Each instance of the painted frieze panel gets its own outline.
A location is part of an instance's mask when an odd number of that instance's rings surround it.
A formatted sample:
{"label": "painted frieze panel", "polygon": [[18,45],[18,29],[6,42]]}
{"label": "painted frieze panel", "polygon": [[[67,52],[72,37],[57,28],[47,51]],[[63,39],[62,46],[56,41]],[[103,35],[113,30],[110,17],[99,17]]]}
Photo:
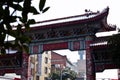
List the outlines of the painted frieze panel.
{"label": "painted frieze panel", "polygon": [[22,57],[22,53],[14,53],[16,54],[12,54],[0,55],[0,75],[4,75],[6,73],[12,73],[21,74],[22,67],[23,59]]}
{"label": "painted frieze panel", "polygon": [[14,55],[10,54],[6,54],[8,55],[3,55],[5,56],[1,55],[0,58],[0,69],[1,69],[4,68],[2,69],[9,68],[17,68],[21,67],[22,63],[22,55],[20,54],[12,54]]}
{"label": "painted frieze panel", "polygon": [[90,23],[86,24],[81,24],[73,25],[63,26],[65,27],[61,26],[63,27],[53,28],[48,28],[42,29],[35,31],[33,31],[25,34],[27,35],[31,38],[33,42],[36,41],[42,42],[46,41],[50,42],[49,41],[57,40],[68,39],[73,38],[77,38],[81,36],[89,35],[93,35],[94,34],[99,30],[100,26],[100,24],[98,23]]}

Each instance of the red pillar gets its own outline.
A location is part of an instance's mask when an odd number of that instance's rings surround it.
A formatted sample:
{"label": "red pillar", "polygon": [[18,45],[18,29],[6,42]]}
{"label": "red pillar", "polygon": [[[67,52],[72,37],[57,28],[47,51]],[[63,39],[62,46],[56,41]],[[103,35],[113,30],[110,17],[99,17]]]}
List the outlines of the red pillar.
{"label": "red pillar", "polygon": [[95,78],[95,72],[94,65],[91,53],[92,52],[90,48],[90,44],[92,43],[92,37],[88,36],[86,38],[86,80],[95,80],[96,76]]}
{"label": "red pillar", "polygon": [[23,58],[22,69],[21,76],[21,80],[28,80],[28,65],[29,55],[27,53],[23,53]]}

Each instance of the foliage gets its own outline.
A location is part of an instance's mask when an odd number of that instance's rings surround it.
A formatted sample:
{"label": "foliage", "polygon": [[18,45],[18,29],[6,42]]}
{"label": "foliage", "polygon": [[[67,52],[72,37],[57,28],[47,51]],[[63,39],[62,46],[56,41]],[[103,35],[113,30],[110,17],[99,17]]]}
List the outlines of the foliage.
{"label": "foliage", "polygon": [[109,49],[109,53],[111,54],[113,62],[119,66],[120,68],[120,34],[116,34],[112,36],[111,36],[108,41]]}
{"label": "foliage", "polygon": [[58,72],[52,72],[49,77],[50,79],[55,80],[59,80],[60,78],[60,73]]}
{"label": "foliage", "polygon": [[[31,6],[32,2],[32,0],[0,0],[0,53],[3,54],[4,54],[6,49],[12,48],[16,48],[20,50],[21,51],[26,51],[28,54],[29,49],[28,48],[28,44],[30,41],[30,39],[26,36],[24,34],[25,31],[29,31],[30,27],[30,24],[34,24],[35,22],[35,20],[33,19],[28,19],[28,14],[31,13],[35,15],[37,14],[46,12],[49,8],[50,7],[45,7],[46,0],[40,0],[39,3],[39,11],[37,11],[37,9],[33,6]],[[15,41],[11,43],[12,42],[6,41],[5,43],[5,39],[7,35],[13,36],[15,39]],[[17,15],[17,13],[22,13],[19,15]],[[17,25],[13,26],[13,23]]]}
{"label": "foliage", "polygon": [[75,80],[76,78],[77,73],[69,68],[66,68],[62,70],[62,74],[61,75],[61,70],[60,69],[56,71],[51,73],[50,76],[51,79],[54,80],[60,80],[60,79],[62,75],[62,80],[67,80],[69,78],[71,80]]}
{"label": "foliage", "polygon": [[63,80],[67,80],[67,78],[70,78],[71,80],[75,80],[76,78],[77,73],[69,68],[68,67],[64,69],[62,73],[64,74],[62,74],[63,78],[62,76]]}

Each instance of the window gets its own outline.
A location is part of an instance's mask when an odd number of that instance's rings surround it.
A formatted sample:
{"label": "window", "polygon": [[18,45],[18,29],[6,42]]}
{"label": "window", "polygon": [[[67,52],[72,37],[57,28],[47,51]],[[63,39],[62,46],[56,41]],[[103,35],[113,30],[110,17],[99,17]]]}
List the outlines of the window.
{"label": "window", "polygon": [[46,51],[46,54],[48,54],[48,51]]}
{"label": "window", "polygon": [[48,62],[48,58],[46,56],[45,58],[45,62],[47,65]]}
{"label": "window", "polygon": [[31,75],[33,75],[34,71],[34,69],[31,69]]}
{"label": "window", "polygon": [[46,78],[45,76],[44,80],[48,80],[47,76]]}
{"label": "window", "polygon": [[39,80],[39,76],[36,76],[36,80]]}
{"label": "window", "polygon": [[45,74],[47,74],[48,70],[47,66],[46,68],[45,66]]}

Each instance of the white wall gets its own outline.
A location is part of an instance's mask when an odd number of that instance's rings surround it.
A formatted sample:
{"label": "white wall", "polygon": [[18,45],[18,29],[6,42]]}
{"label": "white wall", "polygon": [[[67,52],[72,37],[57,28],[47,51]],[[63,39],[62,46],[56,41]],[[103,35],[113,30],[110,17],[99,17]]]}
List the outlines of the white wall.
{"label": "white wall", "polygon": [[96,77],[97,79],[95,80],[103,79],[104,78],[109,79],[107,78],[112,79],[118,79],[117,69],[107,69],[109,70],[105,70],[102,72],[96,73]]}

